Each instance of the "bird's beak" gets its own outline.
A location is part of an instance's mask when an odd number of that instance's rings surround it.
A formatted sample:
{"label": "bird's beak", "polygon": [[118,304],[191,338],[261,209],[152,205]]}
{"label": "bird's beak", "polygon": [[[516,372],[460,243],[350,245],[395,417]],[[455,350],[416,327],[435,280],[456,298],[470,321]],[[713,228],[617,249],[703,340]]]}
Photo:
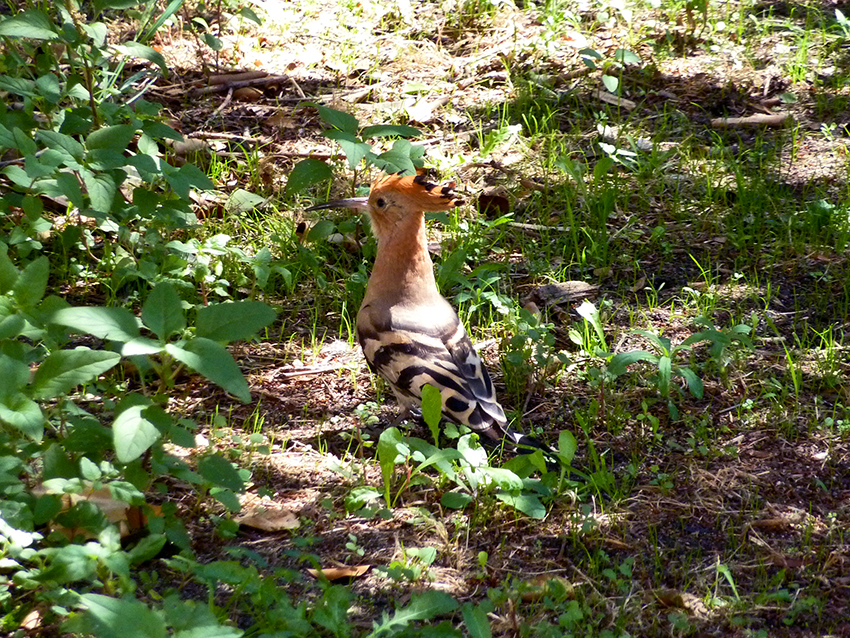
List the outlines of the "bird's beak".
{"label": "bird's beak", "polygon": [[331,201],[323,204],[315,205],[304,210],[311,211],[323,209],[338,208],[345,208],[364,211],[368,211],[368,197],[356,197]]}

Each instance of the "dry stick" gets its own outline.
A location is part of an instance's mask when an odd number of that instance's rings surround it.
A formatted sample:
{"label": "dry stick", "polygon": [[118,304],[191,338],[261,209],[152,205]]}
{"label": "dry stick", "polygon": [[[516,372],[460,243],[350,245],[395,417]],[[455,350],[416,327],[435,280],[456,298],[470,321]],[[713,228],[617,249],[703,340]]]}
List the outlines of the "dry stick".
{"label": "dry stick", "polygon": [[228,91],[231,87],[232,89],[254,86],[263,86],[273,84],[279,84],[287,81],[289,76],[284,75],[280,76],[272,76],[232,82],[225,84],[220,84],[197,88],[192,90],[191,94],[195,96]]}
{"label": "dry stick", "polygon": [[637,106],[637,104],[631,100],[625,99],[604,91],[597,90],[591,93],[600,100],[607,103],[623,108],[629,111],[634,110]]}
{"label": "dry stick", "polygon": [[289,372],[281,372],[277,375],[287,380],[304,376],[310,376],[346,368],[353,369],[349,364],[333,364],[335,365],[313,367],[301,369]]}
{"label": "dry stick", "polygon": [[231,87],[228,92],[226,97],[221,104],[207,119],[202,126],[205,127],[227,107],[230,103],[232,99],[235,90]]}
{"label": "dry stick", "polygon": [[270,74],[264,71],[248,71],[246,72],[218,75],[210,77],[208,81],[210,85],[217,85],[222,84],[229,85],[234,82],[242,81],[266,77]]}
{"label": "dry stick", "polygon": [[787,112],[781,112],[773,114],[757,114],[745,117],[729,118],[716,118],[711,120],[711,126],[714,128],[728,128],[754,126],[768,126],[781,127],[793,121],[791,114]]}

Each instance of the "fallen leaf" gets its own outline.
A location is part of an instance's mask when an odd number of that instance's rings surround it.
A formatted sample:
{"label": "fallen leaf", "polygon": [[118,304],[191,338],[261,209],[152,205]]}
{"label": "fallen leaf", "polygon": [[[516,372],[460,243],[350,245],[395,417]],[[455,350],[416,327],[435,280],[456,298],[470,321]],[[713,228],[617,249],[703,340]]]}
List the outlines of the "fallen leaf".
{"label": "fallen leaf", "polygon": [[255,102],[263,97],[263,92],[254,87],[241,87],[233,91],[233,99],[243,102]]}
{"label": "fallen leaf", "polygon": [[598,286],[581,281],[573,280],[569,281],[543,285],[536,287],[528,296],[529,299],[545,306],[569,302],[573,302],[588,297],[598,289]]}
{"label": "fallen leaf", "polygon": [[631,292],[635,293],[641,290],[645,287],[647,280],[646,276],[641,276],[639,279],[630,289]]}
{"label": "fallen leaf", "polygon": [[498,188],[485,190],[478,198],[477,205],[479,213],[486,217],[491,217],[504,216],[510,212],[510,203],[504,189]]}
{"label": "fallen leaf", "polygon": [[318,578],[320,574],[331,581],[346,578],[356,578],[366,573],[371,567],[371,565],[359,565],[355,566],[338,568],[326,568],[319,570],[309,569],[307,570],[313,577]]}
{"label": "fallen leaf", "polygon": [[523,581],[521,588],[522,592],[520,596],[524,602],[536,602],[552,592],[553,588],[562,587],[566,590],[567,597],[572,597],[574,593],[574,589],[571,583],[566,579],[560,576],[549,574],[541,574],[527,581]]}
{"label": "fallen leaf", "polygon": [[20,629],[33,630],[38,629],[41,625],[42,618],[39,609],[32,609],[23,619],[20,624]]}
{"label": "fallen leaf", "polygon": [[255,496],[249,494],[242,498],[242,514],[233,518],[237,523],[263,531],[272,532],[284,530],[296,529],[301,525],[298,517],[290,509],[272,501],[264,501]]}
{"label": "fallen leaf", "polygon": [[[96,505],[105,515],[110,522],[117,525],[122,538],[129,535],[147,524],[146,517],[141,508],[113,498],[109,489],[105,487],[97,490],[76,494],[61,494],[62,507],[61,512],[65,512],[78,503],[85,501]],[[95,538],[97,535],[81,529],[70,529],[52,522],[50,528],[65,535],[70,539],[77,535],[81,535],[87,538]],[[37,486],[32,493],[37,495],[51,493],[50,491],[42,486]]]}

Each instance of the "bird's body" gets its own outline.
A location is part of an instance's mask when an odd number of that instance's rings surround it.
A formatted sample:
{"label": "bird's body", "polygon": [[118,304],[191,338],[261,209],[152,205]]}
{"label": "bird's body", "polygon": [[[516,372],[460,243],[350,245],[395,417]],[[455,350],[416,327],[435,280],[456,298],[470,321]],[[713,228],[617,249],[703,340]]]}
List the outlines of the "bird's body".
{"label": "bird's body", "polygon": [[461,204],[450,186],[441,187],[429,183],[421,176],[385,175],[372,185],[369,197],[332,202],[314,208],[342,206],[367,210],[378,245],[376,260],[356,322],[357,335],[370,368],[387,382],[401,405],[408,412],[417,410],[421,403],[421,388],[427,384],[439,389],[443,402],[443,413],[451,421],[466,425],[486,442],[495,444],[506,438],[514,445],[526,445],[552,452],[545,445],[508,427],[505,414],[497,399],[490,377],[455,311],[437,288],[425,233],[424,213],[447,210]]}

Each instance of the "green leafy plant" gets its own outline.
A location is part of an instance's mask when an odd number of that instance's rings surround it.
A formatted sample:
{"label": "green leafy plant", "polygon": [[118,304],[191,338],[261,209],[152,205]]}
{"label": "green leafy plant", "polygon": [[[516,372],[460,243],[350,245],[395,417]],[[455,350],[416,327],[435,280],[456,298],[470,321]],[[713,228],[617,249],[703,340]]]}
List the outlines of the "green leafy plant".
{"label": "green leafy plant", "polygon": [[[399,172],[414,173],[418,167],[423,167],[424,147],[412,145],[406,138],[415,137],[421,134],[419,130],[410,126],[384,124],[362,127],[357,119],[351,114],[324,106],[312,103],[307,105],[317,109],[320,117],[329,127],[322,133],[325,137],[338,143],[346,158],[348,166],[354,173],[354,184],[361,162],[367,167],[374,166],[386,172]],[[306,159],[296,164],[289,176],[285,191],[286,194],[298,193],[311,186],[331,179],[332,171],[326,163],[313,159]],[[379,153],[367,140],[388,137],[402,138],[396,140],[390,149]]]}
{"label": "green leafy plant", "polygon": [[640,361],[646,362],[657,368],[657,373],[651,378],[661,396],[666,402],[672,420],[678,420],[678,411],[671,397],[673,387],[681,393],[682,389],[671,381],[677,377],[684,380],[692,396],[699,399],[703,397],[703,382],[694,370],[688,365],[678,360],[682,354],[690,352],[698,343],[711,343],[710,354],[713,359],[720,362],[726,349],[733,343],[738,343],[751,348],[752,344],[748,336],[751,327],[741,323],[726,332],[711,328],[696,333],[687,338],[680,344],[673,346],[670,339],[645,330],[632,331],[642,336],[655,348],[656,353],[639,350],[630,351],[616,354],[608,362],[606,372],[614,378],[624,375],[629,366]]}

